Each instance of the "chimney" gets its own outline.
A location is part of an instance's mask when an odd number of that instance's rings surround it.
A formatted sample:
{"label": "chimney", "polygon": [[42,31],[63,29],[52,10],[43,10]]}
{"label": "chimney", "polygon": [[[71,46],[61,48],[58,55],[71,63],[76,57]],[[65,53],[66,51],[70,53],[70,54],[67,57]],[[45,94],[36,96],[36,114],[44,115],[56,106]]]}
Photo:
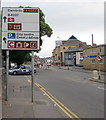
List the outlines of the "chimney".
{"label": "chimney", "polygon": [[93,33],[92,36],[92,47],[94,43],[93,38]]}

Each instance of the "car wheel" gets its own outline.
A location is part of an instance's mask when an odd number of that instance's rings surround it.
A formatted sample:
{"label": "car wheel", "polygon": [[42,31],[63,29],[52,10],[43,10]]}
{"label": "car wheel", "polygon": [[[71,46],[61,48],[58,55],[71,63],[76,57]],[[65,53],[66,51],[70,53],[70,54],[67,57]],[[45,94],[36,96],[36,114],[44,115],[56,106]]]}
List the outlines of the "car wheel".
{"label": "car wheel", "polygon": [[18,73],[15,71],[12,73],[15,75]]}

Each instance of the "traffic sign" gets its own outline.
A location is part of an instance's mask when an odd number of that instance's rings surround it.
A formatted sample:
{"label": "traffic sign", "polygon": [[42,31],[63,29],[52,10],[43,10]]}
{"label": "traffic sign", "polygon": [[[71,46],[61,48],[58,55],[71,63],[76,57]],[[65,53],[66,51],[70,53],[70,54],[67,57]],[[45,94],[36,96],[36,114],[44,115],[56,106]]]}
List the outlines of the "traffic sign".
{"label": "traffic sign", "polygon": [[102,60],[102,57],[99,55],[97,55],[96,58],[99,62],[100,61]]}
{"label": "traffic sign", "polygon": [[20,23],[8,23],[8,30],[22,30],[22,24]]}
{"label": "traffic sign", "polygon": [[8,22],[14,22],[14,18],[8,18]]}
{"label": "traffic sign", "polygon": [[8,33],[8,39],[16,39],[16,33]]}
{"label": "traffic sign", "polygon": [[37,49],[38,43],[37,41],[15,41],[9,40],[7,45],[8,49],[19,49],[17,50],[22,49]]}
{"label": "traffic sign", "polygon": [[26,41],[24,40],[31,41],[35,41],[33,40],[38,41],[39,41],[39,32],[31,32],[17,31],[10,31],[8,32],[7,30],[6,32],[2,32],[2,40],[4,37],[8,40],[6,41],[11,40],[15,40],[18,41],[16,40]]}
{"label": "traffic sign", "polygon": [[30,8],[26,8],[10,7],[3,7],[2,12],[2,49],[12,49],[17,50],[21,49],[30,50],[39,50],[40,47],[39,46],[40,27],[39,12],[40,11],[38,7]]}

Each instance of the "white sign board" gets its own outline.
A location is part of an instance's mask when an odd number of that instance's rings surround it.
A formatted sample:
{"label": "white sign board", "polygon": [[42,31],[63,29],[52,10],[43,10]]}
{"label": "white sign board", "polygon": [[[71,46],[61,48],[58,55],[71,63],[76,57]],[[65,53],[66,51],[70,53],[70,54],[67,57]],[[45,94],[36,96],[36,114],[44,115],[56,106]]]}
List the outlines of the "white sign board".
{"label": "white sign board", "polygon": [[[15,8],[7,7],[3,7],[2,12],[2,49],[6,49],[19,50],[38,50],[39,48],[39,42],[40,36],[39,32],[40,32],[39,12],[39,8],[35,7],[36,8],[21,8],[13,7]],[[16,44],[21,44],[20,46]],[[33,42],[33,46],[32,44]]]}

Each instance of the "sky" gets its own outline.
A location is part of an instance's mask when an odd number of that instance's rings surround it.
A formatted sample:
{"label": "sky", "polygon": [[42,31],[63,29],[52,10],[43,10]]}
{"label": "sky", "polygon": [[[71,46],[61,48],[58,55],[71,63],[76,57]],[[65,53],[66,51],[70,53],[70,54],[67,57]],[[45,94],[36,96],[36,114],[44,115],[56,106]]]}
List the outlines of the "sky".
{"label": "sky", "polygon": [[60,40],[67,40],[73,35],[79,40],[83,42],[85,42],[90,45],[92,44],[92,33],[93,35],[94,43],[98,44],[97,45],[106,43],[105,41],[104,43],[104,0],[16,0],[1,0],[1,6],[4,7],[14,7],[25,6],[38,7],[42,10],[45,15],[45,19],[47,24],[53,29],[53,33],[50,38],[46,36],[42,37],[43,43],[41,50],[39,53],[34,53],[40,57],[51,57],[52,55],[53,50],[55,47],[55,41]]}

